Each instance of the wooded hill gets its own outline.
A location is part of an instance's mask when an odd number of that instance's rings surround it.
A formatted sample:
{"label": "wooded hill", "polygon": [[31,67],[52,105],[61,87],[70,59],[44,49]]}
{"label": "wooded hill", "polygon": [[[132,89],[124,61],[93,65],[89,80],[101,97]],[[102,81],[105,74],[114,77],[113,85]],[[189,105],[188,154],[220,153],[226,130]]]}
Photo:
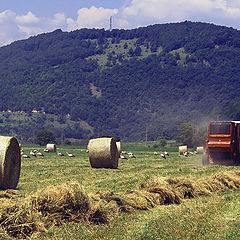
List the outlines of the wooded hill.
{"label": "wooded hill", "polygon": [[[167,24],[160,24],[129,30],[82,29],[70,32],[63,32],[59,30],[22,40],[0,48],[0,99],[0,111],[24,111],[18,114],[11,122],[7,112],[0,113],[0,134],[12,134],[23,137],[25,131],[34,135],[38,130],[47,128],[53,131],[59,137],[63,135],[66,137],[85,138],[101,135],[108,135],[127,140],[144,140],[147,128],[149,141],[161,136],[168,139],[176,138],[178,126],[182,123],[189,122],[200,124],[216,119],[229,119],[240,120],[240,96],[238,87],[240,83],[240,31],[231,28],[204,23],[186,22]],[[32,124],[33,115],[32,110],[37,110],[40,121],[36,121]],[[53,121],[48,121],[48,114],[55,116]],[[74,123],[70,126],[67,121]]]}

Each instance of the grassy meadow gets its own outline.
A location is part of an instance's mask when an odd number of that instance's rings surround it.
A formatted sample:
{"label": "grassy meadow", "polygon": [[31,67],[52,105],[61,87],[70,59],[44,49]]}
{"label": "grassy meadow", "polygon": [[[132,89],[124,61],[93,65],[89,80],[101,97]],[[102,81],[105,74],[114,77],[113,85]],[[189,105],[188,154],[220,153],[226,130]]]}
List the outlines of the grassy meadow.
{"label": "grassy meadow", "polygon": [[[91,195],[101,192],[124,193],[127,191],[135,190],[143,183],[155,176],[170,178],[182,177],[189,178],[202,178],[211,176],[222,171],[236,171],[240,168],[236,166],[202,166],[201,159],[201,155],[195,155],[187,157],[179,156],[177,148],[168,148],[160,149],[152,148],[144,144],[122,144],[122,150],[127,152],[132,151],[137,158],[119,159],[119,165],[118,169],[94,169],[90,167],[88,155],[85,147],[65,146],[58,146],[57,151],[66,155],[61,157],[54,153],[44,153],[43,157],[32,157],[28,159],[22,159],[22,164],[20,180],[18,185],[17,192],[20,196],[14,200],[19,202],[41,190],[43,190],[52,185],[58,185],[67,182],[77,181],[81,184],[86,192]],[[31,236],[31,239],[150,239],[240,239],[240,189],[229,190],[214,192],[209,196],[198,197],[184,200],[181,204],[174,204],[162,205],[145,210],[137,210],[129,212],[123,212],[106,224],[97,224],[86,222],[77,223],[65,221],[60,225],[50,227],[47,232]],[[31,150],[35,149],[43,151],[39,146],[23,146],[24,153],[28,154]],[[170,153],[165,160],[159,155],[153,155],[154,151],[160,152],[166,150]],[[72,158],[67,156],[66,152],[72,153],[76,156]]]}

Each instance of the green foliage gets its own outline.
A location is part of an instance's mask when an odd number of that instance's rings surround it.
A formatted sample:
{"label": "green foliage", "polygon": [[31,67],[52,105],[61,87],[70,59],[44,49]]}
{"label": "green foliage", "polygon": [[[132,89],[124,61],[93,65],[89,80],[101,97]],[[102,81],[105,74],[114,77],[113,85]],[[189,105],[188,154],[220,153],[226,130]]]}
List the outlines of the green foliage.
{"label": "green foliage", "polygon": [[68,139],[67,138],[64,142],[65,145],[71,145],[72,144],[70,140]]}
{"label": "green foliage", "polygon": [[157,142],[158,140],[159,144],[161,147],[165,147],[167,144],[167,140],[160,136],[159,138],[158,136]]}
{"label": "green foliage", "polygon": [[191,148],[194,147],[198,146],[202,146],[205,144],[205,140],[207,136],[207,125],[204,125],[199,127],[189,122],[190,123],[185,123],[180,125],[178,129],[179,133],[177,139],[179,143],[186,145]]}
{"label": "green foliage", "polygon": [[193,124],[189,123],[183,123],[185,124],[181,124],[178,129],[179,133],[177,140],[182,144],[186,145],[191,148],[192,147],[194,146],[194,137],[196,134],[196,128]]}
{"label": "green foliage", "polygon": [[37,144],[41,145],[39,146],[44,146],[49,143],[55,143],[56,139],[56,138],[53,132],[52,132],[48,130],[41,130],[37,132],[36,136],[36,140],[35,140]]}
{"label": "green foliage", "polygon": [[[9,109],[14,112],[23,111],[30,116],[28,120],[20,125],[16,124],[17,119],[11,120],[11,125],[4,116],[0,122],[0,134],[17,134],[31,140],[35,136],[36,132],[44,127],[49,127],[59,139],[62,136],[69,138],[86,139],[98,135],[97,131],[101,127],[102,131],[108,135],[117,136],[121,139],[134,140],[143,140],[145,136],[145,128],[149,126],[148,139],[155,140],[160,135],[167,139],[174,139],[178,133],[177,129],[180,124],[187,122],[196,124],[207,117],[212,120],[231,119],[240,120],[239,99],[237,86],[240,81],[240,50],[239,46],[240,32],[234,29],[205,23],[186,22],[170,24],[160,24],[129,30],[82,29],[70,32],[63,32],[59,29],[53,32],[32,37],[26,40],[15,42],[5,47],[0,48],[0,81],[1,85],[0,94],[0,110],[5,112]],[[78,122],[84,121],[91,127],[92,131],[86,130],[78,125],[68,124],[67,115],[71,121]],[[43,112],[54,115],[51,120],[44,117]],[[42,114],[31,116],[33,108],[37,110]],[[96,87],[98,94],[93,95],[92,84]],[[189,140],[192,146],[198,140]]]}

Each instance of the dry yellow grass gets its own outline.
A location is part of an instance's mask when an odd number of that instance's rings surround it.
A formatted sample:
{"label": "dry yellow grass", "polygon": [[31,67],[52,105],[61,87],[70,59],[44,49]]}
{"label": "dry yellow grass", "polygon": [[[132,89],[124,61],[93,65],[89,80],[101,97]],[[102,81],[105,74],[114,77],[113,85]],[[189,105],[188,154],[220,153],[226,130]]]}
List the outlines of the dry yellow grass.
{"label": "dry yellow grass", "polygon": [[[59,226],[66,222],[82,222],[102,224],[107,223],[112,219],[117,217],[122,212],[130,212],[134,210],[145,210],[153,208],[159,205],[180,204],[185,199],[199,197],[203,195],[210,195],[214,192],[240,188],[240,171],[226,171],[208,177],[200,178],[183,177],[175,178],[167,178],[153,177],[147,182],[141,184],[136,190],[117,193],[108,192],[104,193],[88,194],[78,182],[69,182],[61,184],[57,186],[53,185],[30,196],[20,201],[16,201],[4,198],[1,203],[0,210],[0,224],[2,233],[17,238],[26,238],[45,231],[52,226]],[[12,197],[17,197],[14,193]]]}

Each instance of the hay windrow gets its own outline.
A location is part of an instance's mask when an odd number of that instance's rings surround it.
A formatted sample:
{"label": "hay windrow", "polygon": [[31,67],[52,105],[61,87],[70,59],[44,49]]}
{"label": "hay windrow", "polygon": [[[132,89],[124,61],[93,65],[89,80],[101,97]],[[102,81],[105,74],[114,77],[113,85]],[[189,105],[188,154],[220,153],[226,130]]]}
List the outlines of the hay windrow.
{"label": "hay windrow", "polygon": [[13,199],[17,198],[21,196],[17,190],[12,189],[8,189],[6,190],[0,191],[0,199],[5,198]]}
{"label": "hay windrow", "polygon": [[130,212],[137,209],[140,210],[146,210],[155,207],[157,204],[154,197],[150,192],[144,191],[128,191],[124,193],[110,193],[102,194],[101,198],[108,202],[114,202],[118,205],[119,211],[126,212]]}
{"label": "hay windrow", "polygon": [[71,183],[66,183],[56,186],[51,186],[28,197],[21,202],[15,203],[14,199],[4,198],[1,199],[0,215],[0,236],[8,236],[18,238],[26,238],[45,231],[54,225],[59,226],[66,222],[105,224],[118,217],[121,212],[130,212],[136,210],[147,210],[160,205],[171,204],[178,204],[186,199],[208,195],[214,192],[240,188],[240,171],[229,171],[219,173],[210,177],[200,178],[187,177],[171,178],[155,177],[139,185],[137,189],[133,191],[128,191],[121,193],[97,193],[93,195],[87,194],[79,183],[75,182]]}
{"label": "hay windrow", "polygon": [[226,188],[233,189],[235,189],[240,188],[239,173],[235,172],[222,172],[218,174],[214,177],[214,180],[216,180],[220,182],[226,186]]}
{"label": "hay windrow", "polygon": [[95,201],[92,205],[91,209],[89,213],[89,221],[94,223],[97,224],[106,224],[110,222],[118,216],[119,216],[120,209],[116,202],[114,201],[110,201],[108,202],[103,199],[100,199],[100,197],[97,201],[95,198]]}
{"label": "hay windrow", "polygon": [[9,236],[14,237],[19,239],[28,237],[35,233],[38,233],[46,231],[46,229],[44,225],[44,223],[41,218],[41,214],[35,211],[32,207],[28,202],[25,202],[20,204],[16,204],[10,201],[7,201],[1,206],[0,211],[0,225],[3,231],[9,235]]}
{"label": "hay windrow", "polygon": [[75,182],[76,183],[65,183],[58,186],[51,186],[43,191],[38,191],[35,195],[31,197],[30,201],[32,202],[34,209],[42,213],[42,214],[48,221],[53,222],[58,225],[61,220],[78,221],[85,220],[87,214],[90,209],[90,201],[89,197],[80,184]]}

